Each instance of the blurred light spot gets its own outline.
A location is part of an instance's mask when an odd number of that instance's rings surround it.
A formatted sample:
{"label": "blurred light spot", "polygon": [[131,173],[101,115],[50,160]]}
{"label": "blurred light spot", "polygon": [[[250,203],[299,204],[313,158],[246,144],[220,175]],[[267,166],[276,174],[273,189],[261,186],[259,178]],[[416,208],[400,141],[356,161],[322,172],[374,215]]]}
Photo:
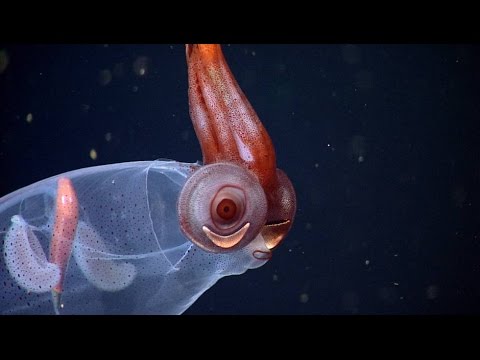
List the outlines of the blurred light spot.
{"label": "blurred light spot", "polygon": [[399,286],[399,283],[395,282],[394,283],[393,282],[394,286]]}
{"label": "blurred light spot", "polygon": [[28,113],[26,117],[26,119],[27,123],[31,123],[33,121],[33,117],[32,113]]}
{"label": "blurred light spot", "polygon": [[436,299],[438,296],[439,291],[438,287],[434,285],[431,285],[427,287],[426,291],[426,295],[427,299],[432,300]]}
{"label": "blurred light spot", "polygon": [[318,168],[319,166],[318,162],[317,164],[316,162],[314,165],[315,168]]}
{"label": "blurred light spot", "polygon": [[112,134],[109,132],[108,131],[105,135],[105,140],[108,142],[110,142],[112,138]]}
{"label": "blurred light spot", "polygon": [[366,139],[364,136],[358,135],[354,135],[350,143],[350,155],[360,163],[365,161],[366,151]]}
{"label": "blurred light spot", "polygon": [[82,104],[81,107],[82,111],[84,112],[88,112],[90,109],[90,105],[86,104]]}
{"label": "blurred light spot", "polygon": [[279,279],[277,274],[273,274],[272,280],[276,282],[276,281],[280,280]]}
{"label": "blurred light spot", "polygon": [[101,86],[105,86],[111,82],[112,78],[112,74],[110,70],[106,69],[104,70],[102,70],[99,72],[98,81]]}
{"label": "blurred light spot", "polygon": [[370,260],[365,260],[365,265],[369,266],[368,265],[370,264]]}
{"label": "blurred light spot", "polygon": [[91,149],[89,154],[91,159],[94,160],[98,159],[97,158],[97,153],[95,149]]}
{"label": "blurred light spot", "polygon": [[346,63],[351,65],[359,63],[361,60],[361,52],[360,48],[356,45],[346,45],[342,47],[342,53],[343,59]]}
{"label": "blurred light spot", "polygon": [[305,226],[305,228],[307,231],[311,230],[313,226],[312,225],[311,223],[307,222]]}
{"label": "blurred light spot", "polygon": [[138,93],[138,88],[139,90],[138,86],[134,85],[132,88],[132,91],[136,93],[137,91]]}
{"label": "blurred light spot", "polygon": [[9,56],[6,50],[0,50],[0,74],[2,74],[6,69],[9,63]]}
{"label": "blurred light spot", "polygon": [[253,55],[251,56],[256,56],[256,52],[254,51],[253,50],[251,54]]}
{"label": "blurred light spot", "polygon": [[148,57],[144,56],[140,56],[134,61],[133,65],[133,69],[134,73],[138,76],[145,76],[148,71],[150,64],[150,60]]}
{"label": "blurred light spot", "polygon": [[307,303],[309,299],[309,297],[307,293],[304,293],[300,294],[300,295],[299,299],[301,303]]}

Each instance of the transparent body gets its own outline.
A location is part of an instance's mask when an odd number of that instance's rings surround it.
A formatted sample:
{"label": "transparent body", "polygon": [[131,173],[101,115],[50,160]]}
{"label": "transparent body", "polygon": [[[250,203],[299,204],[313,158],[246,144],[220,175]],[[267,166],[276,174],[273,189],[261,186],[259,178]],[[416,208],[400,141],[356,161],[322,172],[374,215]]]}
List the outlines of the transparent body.
{"label": "transparent body", "polygon": [[[180,231],[176,200],[188,176],[201,165],[166,161],[143,161],[107,165],[75,170],[40,181],[0,198],[0,243],[2,250],[0,258],[0,314],[54,314],[55,310],[61,314],[181,314],[203,293],[224,276],[244,273],[248,269],[259,267],[267,261],[252,256],[253,249],[268,251],[260,234],[244,248],[227,254],[218,254],[204,251],[188,240]],[[53,233],[58,181],[60,177],[71,179],[78,201],[78,220],[68,264],[65,270],[61,300],[56,308],[52,295],[52,285],[58,275],[54,266],[49,261],[49,249]]]}

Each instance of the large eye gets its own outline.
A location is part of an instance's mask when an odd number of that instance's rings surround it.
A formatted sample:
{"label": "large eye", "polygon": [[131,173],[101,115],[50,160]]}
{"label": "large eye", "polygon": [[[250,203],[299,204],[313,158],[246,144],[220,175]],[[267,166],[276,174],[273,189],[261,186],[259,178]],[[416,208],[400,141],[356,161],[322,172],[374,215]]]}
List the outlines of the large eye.
{"label": "large eye", "polygon": [[261,232],[265,242],[266,248],[271,249],[277,247],[287,234],[292,226],[296,210],[296,195],[292,184],[287,175],[281,170],[277,168],[277,186],[269,193],[268,202],[269,206],[267,216],[266,223]]}
{"label": "large eye", "polygon": [[178,211],[181,228],[185,235],[194,243],[207,251],[218,252],[226,252],[243,247],[255,238],[266,222],[267,202],[265,194],[260,184],[255,176],[240,166],[228,163],[216,163],[199,168],[187,181],[179,196]]}

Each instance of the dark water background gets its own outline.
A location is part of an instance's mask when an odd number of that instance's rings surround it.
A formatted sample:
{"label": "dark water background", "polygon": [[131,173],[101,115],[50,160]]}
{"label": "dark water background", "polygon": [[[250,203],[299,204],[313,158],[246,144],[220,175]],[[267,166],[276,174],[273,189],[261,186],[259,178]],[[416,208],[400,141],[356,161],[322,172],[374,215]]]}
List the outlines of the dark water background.
{"label": "dark water background", "polygon": [[[415,314],[480,313],[480,209],[477,189],[480,182],[479,122],[480,116],[480,47],[468,45],[233,45],[224,47],[225,55],[237,79],[265,125],[276,147],[278,164],[290,177],[297,191],[298,207],[294,228],[267,265],[239,276],[224,278],[201,297],[186,313],[193,314]],[[201,152],[188,115],[186,63],[183,45],[11,45],[0,45],[0,196],[41,179],[77,168],[118,162],[167,158],[188,162],[200,160]],[[92,148],[97,152],[96,161],[89,156]]]}

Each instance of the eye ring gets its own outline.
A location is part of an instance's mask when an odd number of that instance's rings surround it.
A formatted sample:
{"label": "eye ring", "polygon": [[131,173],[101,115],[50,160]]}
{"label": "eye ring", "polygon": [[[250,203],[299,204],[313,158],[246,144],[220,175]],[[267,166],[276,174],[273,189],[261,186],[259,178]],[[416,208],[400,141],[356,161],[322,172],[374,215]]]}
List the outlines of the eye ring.
{"label": "eye ring", "polygon": [[228,252],[244,247],[258,235],[266,221],[267,207],[267,200],[264,192],[257,178],[245,168],[229,163],[216,163],[207,165],[195,171],[186,182],[180,193],[177,208],[181,230],[188,239],[206,251],[217,252]]}

